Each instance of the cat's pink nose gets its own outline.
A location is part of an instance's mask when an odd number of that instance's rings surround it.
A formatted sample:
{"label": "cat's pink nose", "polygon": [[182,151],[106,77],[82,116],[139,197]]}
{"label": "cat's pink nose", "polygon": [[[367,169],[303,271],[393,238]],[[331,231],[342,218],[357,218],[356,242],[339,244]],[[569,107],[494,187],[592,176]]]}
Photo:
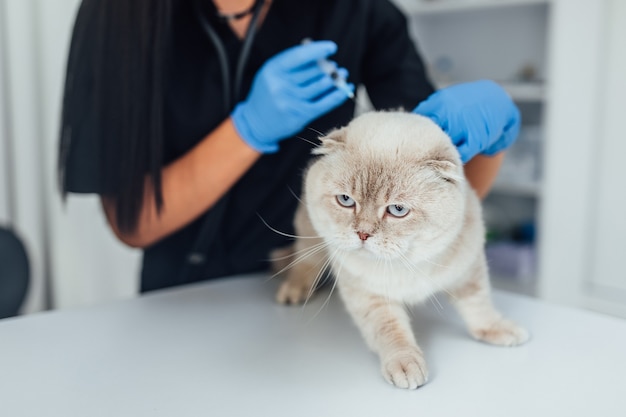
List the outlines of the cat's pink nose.
{"label": "cat's pink nose", "polygon": [[363,232],[358,231],[357,233],[360,239],[360,240],[364,241],[367,240],[370,235],[370,234]]}

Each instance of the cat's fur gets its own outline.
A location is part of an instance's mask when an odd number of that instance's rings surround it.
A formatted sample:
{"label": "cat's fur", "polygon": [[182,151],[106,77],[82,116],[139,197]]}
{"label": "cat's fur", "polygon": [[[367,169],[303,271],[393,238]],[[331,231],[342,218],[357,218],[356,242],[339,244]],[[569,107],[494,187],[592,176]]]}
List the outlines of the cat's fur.
{"label": "cat's fur", "polygon": [[[322,138],[322,145],[313,151],[319,156],[306,172],[303,200],[296,214],[295,227],[300,238],[295,241],[295,252],[302,257],[289,271],[277,294],[280,303],[300,303],[310,296],[324,262],[328,260],[344,303],[370,348],[379,355],[383,375],[387,381],[401,388],[415,388],[427,382],[427,370],[421,349],[416,342],[404,304],[419,303],[443,290],[460,313],[473,337],[491,344],[511,346],[525,342],[529,335],[524,329],[502,317],[492,306],[484,248],[484,230],[479,199],[466,181],[458,153],[447,135],[431,120],[418,115],[399,112],[370,112],[354,119],[349,125]],[[391,205],[396,216],[409,209],[405,217],[396,217],[386,210]],[[346,208],[352,201],[343,197],[343,206],[336,197],[348,195],[356,204]]]}

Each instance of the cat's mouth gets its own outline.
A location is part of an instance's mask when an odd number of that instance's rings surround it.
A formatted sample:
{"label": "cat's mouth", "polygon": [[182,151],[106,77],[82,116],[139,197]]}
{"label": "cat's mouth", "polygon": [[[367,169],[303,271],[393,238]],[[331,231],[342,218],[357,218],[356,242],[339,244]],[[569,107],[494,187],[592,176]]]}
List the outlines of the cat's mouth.
{"label": "cat's mouth", "polygon": [[361,255],[361,254],[370,256],[373,254],[378,256],[378,251],[373,243],[368,241],[356,241],[349,239],[342,244],[341,245],[341,249],[348,252]]}
{"label": "cat's mouth", "polygon": [[351,236],[344,236],[340,239],[335,241],[333,246],[342,252],[369,259],[384,260],[390,260],[399,257],[397,248],[386,248],[380,245],[380,243],[370,237],[367,239],[352,239]]}
{"label": "cat's mouth", "polygon": [[371,258],[373,254],[373,256],[377,258],[381,258],[381,259],[385,257],[381,251],[379,247],[370,241],[361,241],[355,249],[354,251],[359,254]]}

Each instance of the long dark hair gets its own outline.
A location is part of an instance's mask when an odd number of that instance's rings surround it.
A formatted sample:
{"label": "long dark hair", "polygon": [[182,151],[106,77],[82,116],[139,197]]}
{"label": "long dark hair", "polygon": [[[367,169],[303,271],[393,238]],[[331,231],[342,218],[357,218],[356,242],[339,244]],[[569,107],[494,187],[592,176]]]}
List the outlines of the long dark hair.
{"label": "long dark hair", "polygon": [[[63,106],[59,167],[61,189],[64,195],[70,190],[67,183],[68,154],[74,147],[72,141],[93,140],[99,151],[99,159],[92,162],[98,165],[98,193],[115,199],[117,227],[123,232],[133,232],[136,228],[146,189],[146,177],[153,192],[157,211],[162,210],[161,170],[163,161],[165,84],[171,35],[171,17],[173,0],[83,0],[77,17],[68,61]],[[72,129],[74,125],[83,123],[86,117],[93,117],[93,131],[87,132],[94,137],[86,138],[84,130],[79,137]]]}

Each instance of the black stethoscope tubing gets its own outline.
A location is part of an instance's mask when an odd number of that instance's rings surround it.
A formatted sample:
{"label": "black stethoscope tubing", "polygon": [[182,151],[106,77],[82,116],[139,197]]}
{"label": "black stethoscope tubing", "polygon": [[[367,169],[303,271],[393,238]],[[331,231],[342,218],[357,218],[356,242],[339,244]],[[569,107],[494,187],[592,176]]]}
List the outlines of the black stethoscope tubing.
{"label": "black stethoscope tubing", "polygon": [[232,110],[235,101],[239,98],[243,73],[252,43],[256,34],[256,28],[261,9],[264,2],[263,0],[256,0],[253,9],[253,15],[245,35],[243,45],[238,58],[235,76],[234,90],[232,90],[228,60],[225,48],[221,40],[211,25],[202,11],[200,4],[200,0],[195,0],[194,3],[196,14],[202,27],[214,46],[218,55],[223,87],[224,116],[228,115]]}
{"label": "black stethoscope tubing", "polygon": [[[253,9],[253,14],[245,36],[243,45],[238,58],[235,76],[234,88],[232,90],[228,58],[224,45],[204,14],[199,0],[194,0],[194,6],[196,14],[203,29],[211,41],[217,52],[222,80],[223,96],[223,106],[224,118],[229,115],[240,96],[243,73],[252,43],[256,34],[256,28],[261,9],[265,0],[256,0]],[[200,226],[199,232],[191,250],[187,255],[179,275],[179,284],[191,282],[193,273],[201,273],[200,267],[206,263],[206,255],[212,242],[216,236],[219,222],[223,217],[229,196],[228,192],[205,214]]]}

